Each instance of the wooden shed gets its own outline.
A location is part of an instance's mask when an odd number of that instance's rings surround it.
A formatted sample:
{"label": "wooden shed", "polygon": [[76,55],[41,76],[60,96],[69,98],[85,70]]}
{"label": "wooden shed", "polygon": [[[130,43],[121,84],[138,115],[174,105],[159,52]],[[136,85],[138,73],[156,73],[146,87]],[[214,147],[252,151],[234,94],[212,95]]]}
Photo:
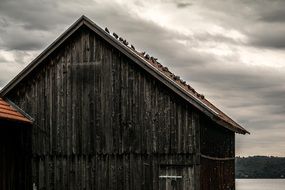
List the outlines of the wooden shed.
{"label": "wooden shed", "polygon": [[24,178],[30,175],[31,169],[31,147],[30,149],[31,141],[30,137],[31,131],[31,126],[32,122],[17,109],[16,106],[13,106],[0,98],[0,190],[11,190],[22,189],[22,187],[26,186],[26,182],[31,181]]}
{"label": "wooden shed", "polygon": [[245,134],[249,133],[229,117],[213,105],[202,95],[198,93],[189,85],[171,72],[154,58],[149,55],[138,51],[125,40],[102,29],[83,15],[64,33],[10,82],[1,90],[1,96],[12,102],[31,116],[34,120],[30,139],[32,143],[31,172],[29,177],[32,181],[30,187],[41,190],[61,189],[80,190],[175,190],[230,190],[235,189],[234,169],[235,145],[235,133]]}

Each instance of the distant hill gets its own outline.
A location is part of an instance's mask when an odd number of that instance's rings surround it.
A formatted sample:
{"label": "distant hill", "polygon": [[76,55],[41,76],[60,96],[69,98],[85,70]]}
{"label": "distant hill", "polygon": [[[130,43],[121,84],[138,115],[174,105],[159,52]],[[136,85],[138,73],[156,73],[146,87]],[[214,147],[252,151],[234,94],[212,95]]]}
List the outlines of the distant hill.
{"label": "distant hill", "polygon": [[236,178],[285,178],[285,158],[277,157],[257,156],[253,156],[251,157],[236,157]]}

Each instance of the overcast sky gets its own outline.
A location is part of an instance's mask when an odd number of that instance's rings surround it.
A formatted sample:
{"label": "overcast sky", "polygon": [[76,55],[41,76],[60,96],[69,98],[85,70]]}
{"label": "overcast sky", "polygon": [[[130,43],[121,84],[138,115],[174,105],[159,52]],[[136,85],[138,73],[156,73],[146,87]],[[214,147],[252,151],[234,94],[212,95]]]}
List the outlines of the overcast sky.
{"label": "overcast sky", "polygon": [[237,135],[236,142],[236,153],[241,156],[254,155],[266,155],[285,156],[285,1],[265,0],[254,1],[238,0],[185,1],[173,0],[160,0],[128,1],[124,0],[104,1],[80,0],[0,0],[0,89],[8,82],[83,14],[103,28],[107,25],[110,31],[114,31],[125,38],[138,49],[146,51],[172,70],[175,74],[180,76],[217,106],[250,131],[251,135]]}

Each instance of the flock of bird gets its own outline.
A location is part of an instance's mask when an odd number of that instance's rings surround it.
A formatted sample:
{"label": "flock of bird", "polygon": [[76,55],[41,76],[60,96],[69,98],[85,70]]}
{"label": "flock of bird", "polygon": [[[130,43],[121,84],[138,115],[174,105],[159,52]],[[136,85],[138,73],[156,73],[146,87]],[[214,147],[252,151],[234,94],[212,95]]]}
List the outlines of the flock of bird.
{"label": "flock of bird", "polygon": [[[145,52],[140,52],[136,51],[135,47],[131,44],[129,47],[129,42],[121,37],[119,37],[119,35],[114,32],[112,34],[114,38],[118,40],[126,46],[132,49],[135,53],[139,54],[147,60],[152,62],[152,63],[157,65],[157,67],[161,69],[163,71],[169,73],[170,77],[172,77],[175,81],[179,81],[182,85],[187,86],[188,90],[189,90],[200,98],[203,99],[205,98],[204,95],[197,93],[194,88],[193,88],[189,85],[185,83],[187,82],[183,80],[178,76],[174,75],[173,73],[169,71],[167,67],[165,67],[160,63],[157,61],[158,59],[152,56],[151,56]],[[108,28],[106,26],[105,31],[106,32],[111,35],[111,34]]]}

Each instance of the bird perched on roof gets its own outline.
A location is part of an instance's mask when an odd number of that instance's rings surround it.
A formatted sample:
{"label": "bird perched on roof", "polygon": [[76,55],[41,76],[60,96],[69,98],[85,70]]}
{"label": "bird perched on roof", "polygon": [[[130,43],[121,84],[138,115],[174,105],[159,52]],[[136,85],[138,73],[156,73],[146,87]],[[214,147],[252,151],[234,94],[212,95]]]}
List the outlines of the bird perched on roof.
{"label": "bird perched on roof", "polygon": [[124,45],[128,46],[129,43],[125,40],[123,42]]}
{"label": "bird perched on roof", "polygon": [[156,62],[161,66],[163,66],[161,64],[157,62],[157,59],[157,58],[151,56],[151,58],[150,58],[152,62],[156,63],[154,62]]}
{"label": "bird perched on roof", "polygon": [[119,40],[122,42],[125,40],[121,37],[119,37]]}
{"label": "bird perched on roof", "polygon": [[188,89],[190,90],[194,89],[189,85],[187,85]]}
{"label": "bird perched on roof", "polygon": [[145,58],[149,60],[150,58],[151,57],[147,54],[146,53]]}
{"label": "bird perched on roof", "polygon": [[142,52],[140,53],[144,56],[146,52]]}
{"label": "bird perched on roof", "polygon": [[162,71],[168,71],[168,68],[166,67],[161,68],[164,70]]}
{"label": "bird perched on roof", "polygon": [[107,33],[111,33],[110,32],[106,26],[105,30]]}
{"label": "bird perched on roof", "polygon": [[176,80],[180,80],[180,78],[181,77],[177,76],[174,75],[173,79]]}
{"label": "bird perched on roof", "polygon": [[113,31],[113,35],[117,40],[119,36],[115,33]]}
{"label": "bird perched on roof", "polygon": [[131,47],[134,51],[135,49],[135,48],[132,44]]}

